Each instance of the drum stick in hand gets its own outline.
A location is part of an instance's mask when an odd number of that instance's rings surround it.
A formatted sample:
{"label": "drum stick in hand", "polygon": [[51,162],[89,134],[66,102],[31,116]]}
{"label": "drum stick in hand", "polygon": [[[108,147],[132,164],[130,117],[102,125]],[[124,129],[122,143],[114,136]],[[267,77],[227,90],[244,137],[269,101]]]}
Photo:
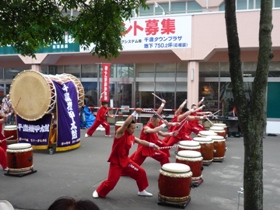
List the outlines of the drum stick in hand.
{"label": "drum stick in hand", "polygon": [[209,119],[207,116],[206,118],[210,123],[212,126],[213,124]]}
{"label": "drum stick in hand", "polygon": [[162,101],[164,99],[162,99],[158,96],[156,94],[152,93],[155,97]]}
{"label": "drum stick in hand", "polygon": [[6,138],[2,140],[0,140],[0,142],[2,142],[10,139],[14,137],[13,135],[11,136]]}

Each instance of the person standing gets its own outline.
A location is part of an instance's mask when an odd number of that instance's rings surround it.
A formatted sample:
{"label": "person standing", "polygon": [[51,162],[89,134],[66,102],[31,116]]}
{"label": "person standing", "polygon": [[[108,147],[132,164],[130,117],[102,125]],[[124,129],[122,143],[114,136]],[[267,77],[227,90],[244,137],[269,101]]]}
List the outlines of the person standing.
{"label": "person standing", "polygon": [[111,115],[108,111],[108,101],[102,101],[102,97],[103,93],[102,92],[99,102],[99,107],[100,107],[98,111],[97,112],[96,118],[92,126],[89,128],[85,134],[85,137],[93,136],[91,135],[95,132],[99,125],[102,125],[105,129],[105,136],[110,137],[111,137],[110,132],[110,125],[107,121],[106,119],[107,115],[110,117],[114,117],[114,115]]}
{"label": "person standing", "polygon": [[151,197],[153,195],[145,190],[148,186],[148,181],[147,176],[145,170],[133,161],[128,157],[130,149],[135,142],[144,146],[157,150],[160,148],[153,143],[140,139],[134,136],[134,133],[136,126],[134,119],[142,110],[138,108],[127,118],[121,127],[117,129],[114,139],[111,153],[108,160],[110,163],[109,169],[108,176],[107,180],[103,181],[96,190],[92,194],[93,198],[97,198],[100,197],[105,198],[108,193],[113,190],[120,178],[122,173],[126,174],[136,181],[138,188],[138,195]]}
{"label": "person standing", "polygon": [[3,170],[8,170],[7,165],[7,158],[6,154],[7,146],[6,141],[3,139],[5,138],[2,133],[2,127],[3,123],[5,123],[7,119],[5,114],[1,112],[0,113],[0,165],[2,166]]}

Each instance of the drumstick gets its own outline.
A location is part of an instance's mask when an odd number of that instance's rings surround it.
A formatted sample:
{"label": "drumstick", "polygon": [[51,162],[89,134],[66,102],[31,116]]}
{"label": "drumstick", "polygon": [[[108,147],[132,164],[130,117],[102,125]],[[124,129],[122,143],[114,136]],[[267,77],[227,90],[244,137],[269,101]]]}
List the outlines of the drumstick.
{"label": "drumstick", "polygon": [[2,140],[0,140],[0,142],[1,142],[5,141],[14,137],[13,135],[11,136],[6,138]]}
{"label": "drumstick", "polygon": [[158,114],[155,110],[151,110],[143,109],[143,112],[146,112],[155,114],[162,120],[164,120],[161,115]]}
{"label": "drumstick", "polygon": [[176,145],[170,146],[159,147],[159,149],[168,149],[178,147],[177,143]]}
{"label": "drumstick", "polygon": [[214,113],[213,114],[213,115],[221,111],[219,110]]}
{"label": "drumstick", "polygon": [[114,116],[116,116],[118,111],[118,108],[117,108]]}
{"label": "drumstick", "polygon": [[155,95],[157,94],[151,93],[160,100],[162,101],[163,99],[162,100],[159,96]]}
{"label": "drumstick", "polygon": [[212,126],[213,124],[209,119],[207,116],[206,118],[210,123]]}

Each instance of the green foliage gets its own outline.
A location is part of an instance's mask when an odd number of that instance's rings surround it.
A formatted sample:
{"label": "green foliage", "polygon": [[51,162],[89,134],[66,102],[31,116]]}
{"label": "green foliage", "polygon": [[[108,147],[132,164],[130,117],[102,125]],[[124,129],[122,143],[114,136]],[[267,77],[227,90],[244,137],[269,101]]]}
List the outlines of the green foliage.
{"label": "green foliage", "polygon": [[[48,46],[55,42],[63,42],[62,35],[66,32],[70,33],[76,42],[88,48],[93,43],[95,47],[91,50],[92,54],[96,54],[100,57],[104,57],[108,59],[112,57],[117,57],[122,49],[121,40],[121,35],[125,30],[123,22],[131,17],[135,9],[137,13],[139,6],[146,8],[145,4],[146,0],[88,0],[23,0],[2,0],[0,4],[0,46],[12,45],[16,51],[23,55],[34,56],[35,51]],[[72,9],[78,9],[80,15],[71,17],[69,11]]]}

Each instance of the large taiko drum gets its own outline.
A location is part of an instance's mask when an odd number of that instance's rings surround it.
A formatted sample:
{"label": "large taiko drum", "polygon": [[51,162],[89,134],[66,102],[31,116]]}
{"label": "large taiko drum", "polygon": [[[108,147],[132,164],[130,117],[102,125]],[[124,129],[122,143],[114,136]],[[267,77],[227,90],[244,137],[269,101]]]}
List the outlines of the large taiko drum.
{"label": "large taiko drum", "polygon": [[192,172],[192,182],[196,182],[200,179],[202,178],[202,170],[203,158],[200,152],[189,150],[181,150],[183,151],[179,151],[176,156],[176,163],[180,163],[185,164],[189,166]]}
{"label": "large taiko drum", "polygon": [[224,129],[226,133],[226,137],[227,135],[228,131],[227,133],[228,128],[226,124],[224,123],[215,123],[211,126],[220,127],[224,128]]}
{"label": "large taiko drum", "polygon": [[52,75],[47,75],[51,80],[56,82],[60,84],[63,84],[67,82],[68,82],[72,81],[76,89],[77,94],[78,106],[80,107],[84,106],[84,89],[79,79],[74,76],[70,74],[65,74],[66,73],[62,74]]}
{"label": "large taiko drum", "polygon": [[179,163],[167,163],[162,166],[160,170],[159,178],[158,182],[159,192],[158,197],[159,195],[159,202],[176,205],[182,205],[186,203],[190,198],[190,195],[192,180],[191,181],[192,173],[189,166],[185,164]]}
{"label": "large taiko drum", "polygon": [[72,81],[76,87],[77,94],[78,98],[78,104],[80,108],[84,106],[84,98],[85,94],[84,93],[84,89],[82,84],[78,78],[71,74],[64,74],[66,73],[62,74],[63,75],[65,75],[69,77]]}
{"label": "large taiko drum", "polygon": [[6,139],[7,144],[10,144],[17,143],[18,139],[17,125],[5,125],[4,130],[4,135],[7,140]]}
{"label": "large taiko drum", "polygon": [[7,153],[7,157],[8,167],[10,172],[16,172],[18,173],[25,172],[33,168],[33,150],[31,144],[27,143],[15,143],[17,144],[12,144],[8,145],[8,147],[6,151]]}
{"label": "large taiko drum", "polygon": [[218,135],[216,136],[207,136],[213,140],[214,151],[213,156],[213,161],[223,162],[222,161],[224,160],[226,149],[226,143],[224,137]]}
{"label": "large taiko drum", "polygon": [[118,129],[119,128],[123,125],[125,121],[117,121],[115,124],[115,134]]}
{"label": "large taiko drum", "polygon": [[22,118],[29,121],[35,121],[41,118],[46,114],[51,112],[54,108],[56,103],[56,90],[52,81],[49,77],[39,72],[31,70],[27,70],[18,74],[13,80],[11,85],[10,94],[12,105],[16,114]]}
{"label": "large taiko drum", "polygon": [[225,138],[226,136],[226,132],[223,127],[219,126],[211,126],[209,129],[209,131],[212,131]]}
{"label": "large taiko drum", "polygon": [[200,137],[204,137],[217,135],[218,134],[213,131],[208,131],[210,130],[206,131],[207,130],[203,131],[199,131],[198,136]]}
{"label": "large taiko drum", "polygon": [[178,144],[178,152],[184,150],[190,150],[200,152],[201,148],[200,144],[198,142],[191,140],[181,140],[183,141],[179,141]]}
{"label": "large taiko drum", "polygon": [[214,149],[213,140],[211,138],[207,137],[194,137],[194,139],[192,140],[199,142],[201,146],[201,152],[203,159],[203,164],[206,165],[210,165],[212,163],[213,159],[213,153]]}

